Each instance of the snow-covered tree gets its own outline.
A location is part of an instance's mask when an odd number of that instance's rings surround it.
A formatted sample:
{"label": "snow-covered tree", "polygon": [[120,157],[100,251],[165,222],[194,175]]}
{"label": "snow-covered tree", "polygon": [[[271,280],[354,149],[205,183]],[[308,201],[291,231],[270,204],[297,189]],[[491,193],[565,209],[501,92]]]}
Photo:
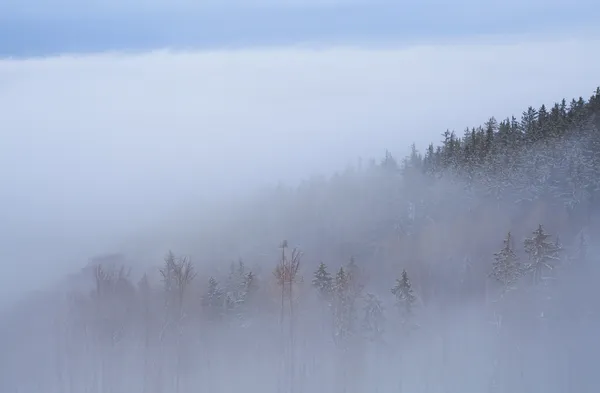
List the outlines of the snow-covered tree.
{"label": "snow-covered tree", "polygon": [[574,261],[578,264],[583,265],[587,262],[588,254],[588,242],[584,232],[582,231],[579,236],[575,250]]}
{"label": "snow-covered tree", "polygon": [[213,320],[220,317],[224,311],[225,293],[220,287],[216,279],[212,277],[210,277],[206,294],[203,296],[202,301],[203,306],[207,313],[209,318]]}
{"label": "snow-covered tree", "polygon": [[182,257],[176,257],[170,250],[164,260],[164,265],[159,271],[162,277],[167,304],[175,307],[171,307],[175,314],[174,317],[177,320],[181,320],[184,315],[184,301],[189,287],[196,276],[195,270],[190,258],[186,256]]}
{"label": "snow-covered tree", "polygon": [[319,297],[323,300],[329,300],[331,296],[333,287],[333,279],[330,274],[327,270],[327,266],[321,261],[317,270],[315,271],[312,282],[313,287],[318,291]]}
{"label": "snow-covered tree", "polygon": [[355,258],[351,257],[345,269],[348,281],[349,291],[350,289],[350,295],[357,299],[362,292],[364,285],[364,275],[363,273],[357,264]]}
{"label": "snow-covered tree", "polygon": [[244,303],[246,292],[246,281],[247,277],[246,267],[242,259],[239,259],[237,264],[232,262],[230,266],[230,270],[225,285],[225,291],[227,295],[231,300],[231,301],[236,307]]}
{"label": "snow-covered tree", "polygon": [[529,256],[529,263],[527,266],[527,270],[531,272],[533,276],[533,282],[537,283],[544,279],[543,273],[546,269],[550,271],[554,269],[556,263],[560,260],[559,255],[561,250],[560,246],[555,242],[548,241],[550,235],[545,232],[541,223],[533,233],[533,236],[524,240],[524,244],[525,250]]}
{"label": "snow-covered tree", "polygon": [[244,300],[245,302],[249,301],[254,294],[255,294],[258,289],[258,281],[255,275],[252,271],[247,272],[245,275],[243,291],[244,295]]}
{"label": "snow-covered tree", "polygon": [[384,327],[385,319],[383,307],[378,297],[369,292],[366,296],[364,310],[364,316],[362,325],[362,329],[366,337],[371,341],[380,341],[384,332]]}
{"label": "snow-covered tree", "polygon": [[354,298],[351,296],[350,283],[346,270],[341,266],[336,275],[333,290],[333,296],[334,338],[336,344],[341,345],[352,335],[354,327],[355,311]]}
{"label": "snow-covered tree", "polygon": [[517,256],[512,247],[512,236],[509,231],[504,243],[504,247],[498,252],[494,254],[494,261],[492,265],[492,270],[490,275],[500,283],[505,291],[512,289],[523,273],[523,268]]}
{"label": "snow-covered tree", "polygon": [[416,297],[413,291],[410,280],[407,273],[404,268],[401,275],[401,278],[396,280],[396,284],[391,290],[392,294],[394,294],[396,298],[396,304],[400,312],[403,324],[407,324],[413,313],[413,308],[416,301]]}

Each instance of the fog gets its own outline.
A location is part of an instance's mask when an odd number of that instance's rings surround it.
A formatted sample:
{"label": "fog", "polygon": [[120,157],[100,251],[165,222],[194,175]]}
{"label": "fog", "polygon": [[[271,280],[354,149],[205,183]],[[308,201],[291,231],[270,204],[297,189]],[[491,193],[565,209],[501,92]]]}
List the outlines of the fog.
{"label": "fog", "polygon": [[[0,293],[9,307],[2,320],[0,389],[9,392],[229,392],[244,388],[267,392],[375,391],[470,392],[493,391],[534,392],[593,391],[591,368],[599,322],[593,282],[597,274],[597,206],[576,196],[585,188],[565,174],[574,160],[591,182],[597,172],[592,132],[599,127],[592,103],[583,120],[571,120],[563,138],[549,145],[536,141],[510,157],[517,167],[488,177],[481,164],[472,183],[450,169],[434,180],[421,173],[390,171],[380,161],[388,150],[399,164],[414,142],[422,154],[430,141],[439,146],[444,131],[478,126],[494,115],[500,120],[535,106],[592,94],[600,64],[595,37],[574,40],[506,40],[492,44],[475,41],[458,44],[385,47],[305,47],[188,52],[162,51],[139,54],[115,53],[22,60],[0,60],[0,182],[0,254],[3,270]],[[525,274],[517,284],[500,286],[487,276],[509,230],[520,259],[529,260],[522,243],[541,224],[565,245],[546,285]],[[314,271],[322,260],[335,281],[341,265],[355,274],[323,296],[312,286]],[[415,298],[406,314],[406,296],[390,293],[404,268],[409,274]],[[273,269],[294,269],[293,247],[303,252],[293,283],[278,281]],[[536,181],[554,176],[560,184],[550,197]],[[89,258],[117,253],[98,269]],[[585,259],[578,254],[580,237],[590,244]],[[195,270],[189,281],[178,279],[188,265]],[[286,239],[290,244],[282,263],[279,245]],[[489,199],[490,192],[500,188],[504,199]],[[257,280],[251,290],[249,271]],[[175,257],[162,260],[170,249]]]}

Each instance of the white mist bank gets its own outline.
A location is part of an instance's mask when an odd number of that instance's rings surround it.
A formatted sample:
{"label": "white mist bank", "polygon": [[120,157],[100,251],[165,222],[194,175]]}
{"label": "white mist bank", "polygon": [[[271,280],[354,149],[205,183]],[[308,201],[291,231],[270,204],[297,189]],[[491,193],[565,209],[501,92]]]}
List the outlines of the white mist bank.
{"label": "white mist bank", "polygon": [[[355,47],[250,49],[234,51],[188,52],[159,51],[145,54],[111,54],[0,61],[0,106],[3,110],[0,126],[0,203],[2,264],[7,267],[1,283],[4,292],[19,292],[36,287],[75,268],[84,255],[91,255],[156,222],[180,205],[232,195],[239,196],[262,185],[283,181],[291,184],[314,173],[329,173],[360,157],[379,157],[386,149],[403,156],[413,140],[422,148],[427,143],[440,141],[443,130],[455,128],[460,135],[465,126],[480,124],[490,116],[518,115],[526,105],[550,103],[558,97],[587,96],[596,84],[600,58],[595,49],[600,43],[595,37],[581,40],[455,44],[376,49]],[[17,282],[19,272],[9,267],[16,260],[31,267],[33,274],[27,284]]]}

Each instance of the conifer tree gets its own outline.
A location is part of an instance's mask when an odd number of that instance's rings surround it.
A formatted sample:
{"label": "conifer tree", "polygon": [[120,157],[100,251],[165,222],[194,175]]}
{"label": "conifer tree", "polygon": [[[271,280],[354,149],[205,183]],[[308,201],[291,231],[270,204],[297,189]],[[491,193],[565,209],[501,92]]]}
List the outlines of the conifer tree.
{"label": "conifer tree", "polygon": [[373,293],[368,293],[365,300],[364,315],[362,326],[363,331],[369,341],[380,341],[384,332],[384,324],[385,320],[383,307],[379,299]]}
{"label": "conifer tree", "polygon": [[234,310],[235,314],[240,321],[242,325],[245,325],[248,314],[248,309],[251,305],[254,294],[258,289],[257,281],[255,275],[250,271],[246,274],[244,268],[238,272],[239,289],[232,295],[229,293],[226,299],[226,309],[230,310]]}
{"label": "conifer tree", "polygon": [[413,312],[413,307],[416,301],[416,296],[415,296],[407,273],[404,268],[401,275],[401,278],[396,280],[396,284],[391,290],[392,294],[394,294],[396,298],[396,304],[401,314],[403,324],[407,323]]}
{"label": "conifer tree", "polygon": [[249,297],[253,296],[253,295],[258,289],[258,284],[257,279],[253,272],[249,271],[245,276],[244,283],[244,297],[245,301],[247,301]]}
{"label": "conifer tree", "polygon": [[355,257],[351,257],[345,269],[347,277],[349,288],[351,293],[354,297],[358,297],[363,289],[364,283],[364,278],[360,268],[356,263]]}
{"label": "conifer tree", "polygon": [[515,252],[512,247],[512,237],[509,231],[507,237],[504,241],[504,247],[498,252],[494,254],[494,261],[492,265],[492,271],[490,275],[502,284],[505,291],[511,289],[521,276],[523,272],[523,269]]}
{"label": "conifer tree", "polygon": [[547,240],[551,236],[545,232],[541,224],[537,228],[533,233],[533,236],[524,240],[524,244],[525,250],[529,256],[529,263],[527,267],[527,270],[531,271],[534,283],[539,283],[543,278],[543,272],[546,270],[553,270],[558,260],[559,262],[559,254],[561,250],[560,246]]}
{"label": "conifer tree", "polygon": [[232,262],[230,266],[230,271],[226,283],[225,287],[227,295],[231,298],[232,303],[237,306],[239,304],[243,303],[246,290],[246,268],[244,262],[240,258],[237,264]]}
{"label": "conifer tree", "polygon": [[327,270],[327,266],[321,261],[318,268],[315,272],[312,284],[317,290],[320,298],[324,300],[329,300],[332,293],[333,285],[333,279],[330,274]]}
{"label": "conifer tree", "polygon": [[209,285],[206,293],[202,300],[203,305],[211,319],[215,319],[222,315],[224,309],[225,295],[224,291],[220,288],[218,283],[216,279],[211,276],[209,280]]}
{"label": "conifer tree", "polygon": [[336,275],[333,289],[334,299],[333,306],[334,328],[334,340],[338,345],[342,345],[352,332],[353,318],[352,311],[353,307],[349,289],[349,281],[348,276],[344,268],[341,266]]}

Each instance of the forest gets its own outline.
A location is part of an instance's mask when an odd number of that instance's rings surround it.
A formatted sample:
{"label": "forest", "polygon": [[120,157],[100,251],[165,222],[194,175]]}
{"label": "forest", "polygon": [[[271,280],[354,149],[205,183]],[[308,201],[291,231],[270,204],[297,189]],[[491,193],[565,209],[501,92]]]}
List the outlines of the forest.
{"label": "forest", "polygon": [[553,105],[527,108],[519,117],[491,118],[482,125],[466,128],[461,136],[451,129],[441,133],[441,142],[420,149],[413,144],[409,155],[399,160],[388,150],[380,160],[360,161],[332,175],[306,179],[301,184],[276,186],[238,203],[213,209],[216,218],[204,222],[191,213],[187,222],[82,263],[82,268],[54,287],[36,292],[0,316],[0,388],[1,392],[88,393],[209,393],[246,391],[266,393],[461,392],[596,392],[595,363],[600,347],[597,333],[600,328],[599,290],[600,176],[600,87],[587,99],[563,99]]}

